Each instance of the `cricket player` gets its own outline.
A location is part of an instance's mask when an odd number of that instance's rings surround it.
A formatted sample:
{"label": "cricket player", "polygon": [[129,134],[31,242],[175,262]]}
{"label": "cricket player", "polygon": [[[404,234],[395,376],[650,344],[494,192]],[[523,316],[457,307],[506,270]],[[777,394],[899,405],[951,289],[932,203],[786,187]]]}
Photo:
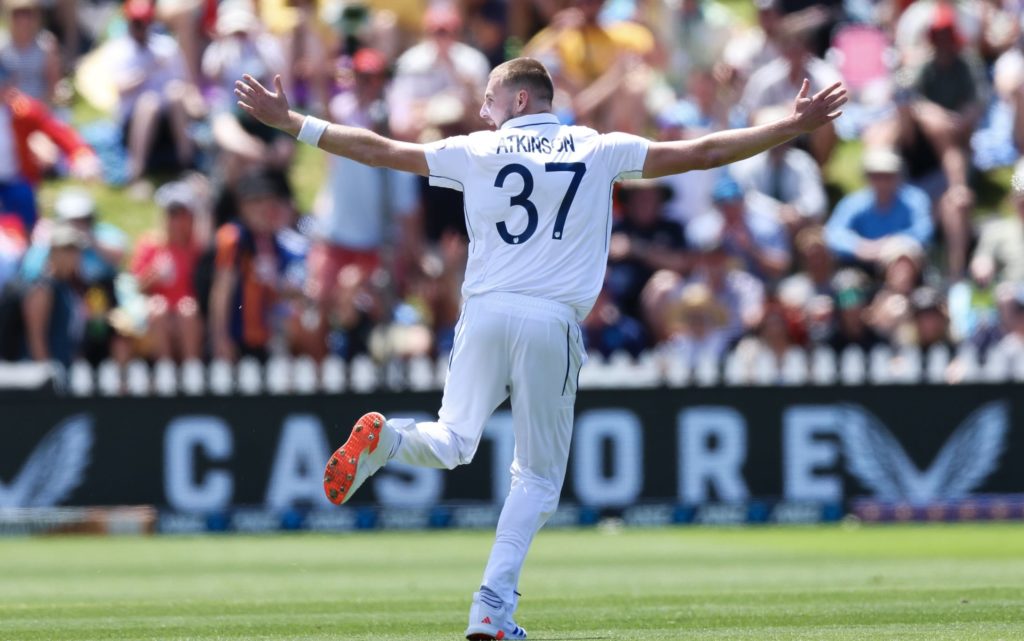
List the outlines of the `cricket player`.
{"label": "cricket player", "polygon": [[490,74],[479,115],[494,128],[425,145],[391,140],[367,130],[333,124],[291,111],[278,76],[272,92],[248,75],[236,83],[238,106],[258,119],[326,151],[364,163],[428,176],[431,184],[463,191],[470,244],[463,293],[464,300],[437,422],[415,422],[369,413],[360,418],[326,466],[324,488],[332,503],[345,503],[368,478],[392,459],[415,465],[449,469],[472,461],[488,416],[510,396],[515,440],[510,491],[500,516],[495,540],[479,591],[473,594],[466,639],[526,639],[526,632],[514,622],[521,569],[532,539],[556,507],[566,472],[579,370],[586,359],[578,323],[587,315],[601,288],[608,256],[613,183],[629,177],[654,177],[723,165],[755,155],[836,119],[847,95],[839,83],[811,96],[806,79],[787,118],[760,126],[714,133],[698,139],[657,143],[622,133],[601,134],[586,127],[561,125],[552,112],[553,84],[547,69],[534,59],[518,58],[499,65]]}

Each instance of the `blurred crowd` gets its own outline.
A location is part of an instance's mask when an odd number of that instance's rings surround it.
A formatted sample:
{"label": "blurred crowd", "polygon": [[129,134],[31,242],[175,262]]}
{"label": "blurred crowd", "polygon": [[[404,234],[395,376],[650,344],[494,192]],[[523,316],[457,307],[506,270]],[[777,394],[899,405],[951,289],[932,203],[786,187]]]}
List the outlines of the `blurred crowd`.
{"label": "blurred crowd", "polygon": [[[619,185],[605,286],[583,329],[589,350],[606,354],[657,350],[690,364],[734,350],[744,359],[781,358],[794,347],[975,347],[979,354],[1024,352],[1024,164],[1014,168],[1024,147],[1024,57],[1021,0],[460,0],[129,0],[125,4],[68,0],[2,0],[4,34],[0,60],[0,360],[227,360],[285,354],[383,359],[446,355],[454,338],[467,245],[461,193],[429,187],[424,179],[317,153],[325,175],[309,212],[298,206],[297,141],[255,121],[234,104],[232,83],[245,72],[269,87],[279,72],[295,109],[404,140],[427,142],[480,129],[479,104],[490,67],[510,57],[527,54],[546,63],[556,82],[555,110],[561,121],[673,141],[786,116],[804,77],[814,92],[842,79],[852,99],[834,125],[729,167]],[[163,214],[159,227],[134,238],[111,225],[87,186],[102,181],[156,202]],[[59,190],[50,211],[36,212],[39,181],[55,176],[77,183]],[[69,124],[72,101],[87,102],[106,119],[77,130]]]}

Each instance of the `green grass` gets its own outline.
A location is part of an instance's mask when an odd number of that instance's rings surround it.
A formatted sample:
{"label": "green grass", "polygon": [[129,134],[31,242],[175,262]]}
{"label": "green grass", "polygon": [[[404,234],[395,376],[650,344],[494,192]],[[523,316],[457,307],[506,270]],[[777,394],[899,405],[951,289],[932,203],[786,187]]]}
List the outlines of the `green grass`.
{"label": "green grass", "polygon": [[[1024,525],[913,527],[624,530],[549,531],[539,535],[524,573],[519,620],[535,639],[773,640],[1024,640]],[[122,640],[258,640],[459,639],[463,630],[470,592],[477,585],[492,537],[486,531],[249,537],[53,538],[0,540],[0,639],[5,641]]]}

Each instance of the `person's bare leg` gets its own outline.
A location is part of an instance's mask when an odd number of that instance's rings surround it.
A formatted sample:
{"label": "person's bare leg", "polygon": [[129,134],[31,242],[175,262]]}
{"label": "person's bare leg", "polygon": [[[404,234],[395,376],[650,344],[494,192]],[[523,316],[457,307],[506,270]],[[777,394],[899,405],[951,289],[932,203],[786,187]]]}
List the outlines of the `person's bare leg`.
{"label": "person's bare leg", "polygon": [[155,140],[160,112],[160,97],[154,92],[148,92],[140,95],[132,111],[127,143],[129,158],[129,180],[135,180],[141,177],[145,169],[149,155]]}
{"label": "person's bare leg", "polygon": [[176,320],[178,327],[179,351],[183,362],[193,359],[201,359],[203,350],[203,320],[200,316],[196,301],[192,299],[183,299],[177,306]]}
{"label": "person's bare leg", "polygon": [[63,37],[60,44],[62,63],[65,70],[72,71],[79,55],[80,43],[80,34],[78,21],[77,0],[56,0],[55,11],[63,32]]}
{"label": "person's bare leg", "polygon": [[174,354],[169,315],[166,300],[161,297],[154,297],[149,300],[150,308],[148,322],[148,336],[152,349],[152,356],[158,360],[171,360]]}
{"label": "person's bare leg", "polygon": [[974,200],[974,196],[970,189],[963,185],[951,187],[940,199],[937,209],[946,244],[949,278],[956,280],[964,277],[966,272],[967,256],[970,237],[970,223]]}
{"label": "person's bare leg", "polygon": [[812,155],[819,165],[823,167],[827,163],[833,152],[838,142],[838,136],[833,125],[829,124],[816,129],[809,136],[809,147]]}
{"label": "person's bare leg", "polygon": [[162,20],[174,36],[180,46],[192,83],[198,83],[201,78],[200,66],[202,51],[202,30],[199,24],[199,2],[182,3],[180,9],[165,12],[161,15]]}
{"label": "person's bare leg", "polygon": [[964,149],[957,139],[954,123],[936,113],[922,110],[916,113],[916,119],[927,139],[939,156],[944,173],[950,186],[967,186],[968,160]]}
{"label": "person's bare leg", "polygon": [[173,83],[167,88],[168,116],[178,161],[182,167],[190,167],[193,163],[195,152],[194,146],[188,133],[189,116],[186,107],[186,96],[187,86],[183,83]]}

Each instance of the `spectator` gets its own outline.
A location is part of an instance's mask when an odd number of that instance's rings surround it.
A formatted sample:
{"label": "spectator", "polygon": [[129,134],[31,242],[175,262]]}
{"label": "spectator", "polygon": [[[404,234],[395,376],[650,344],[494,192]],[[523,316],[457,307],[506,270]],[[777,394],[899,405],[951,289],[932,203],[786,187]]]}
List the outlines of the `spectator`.
{"label": "spectator", "polygon": [[[726,174],[727,169],[723,166],[707,170],[695,170],[663,177],[657,180],[671,189],[671,196],[665,207],[666,215],[684,227],[694,218],[711,210],[713,206],[712,193],[719,179]],[[694,138],[709,132],[709,123],[704,119],[696,106],[688,100],[681,100],[662,111],[655,120],[659,141],[681,140]]]}
{"label": "spectator", "polygon": [[61,60],[56,40],[52,34],[42,29],[41,0],[5,0],[4,5],[8,19],[9,39],[0,50],[0,64],[9,71],[13,79],[13,84],[21,93],[48,105],[53,106],[56,86],[61,76]]}
{"label": "spectator", "polygon": [[[216,26],[217,36],[203,54],[202,67],[204,80],[216,88],[212,119],[213,136],[221,156],[217,161],[221,179],[225,185],[233,185],[244,173],[266,169],[284,173],[291,163],[297,147],[293,138],[261,123],[237,107],[233,92],[234,82],[245,73],[271,87],[277,69],[284,67],[285,56],[277,40],[264,31],[247,0],[230,0],[219,6]],[[231,207],[220,202],[219,207]]]}
{"label": "spectator", "polygon": [[835,272],[834,262],[825,242],[823,228],[819,226],[812,226],[802,229],[796,236],[795,243],[799,271],[786,279],[801,279],[807,282],[811,291],[817,295],[832,295],[832,285],[831,281]]}
{"label": "spectator", "polygon": [[37,220],[35,189],[42,176],[42,171],[31,148],[30,139],[34,134],[41,133],[59,147],[69,159],[72,175],[82,179],[98,178],[100,167],[97,157],[74,129],[55,118],[44,104],[20,92],[10,84],[12,79],[4,67],[0,65],[0,113],[4,116],[0,125],[0,205],[3,211],[16,213],[27,230],[32,230]]}
{"label": "spectator", "polygon": [[439,3],[431,6],[424,15],[425,39],[402,54],[396,62],[395,78],[391,96],[390,133],[400,139],[418,141],[427,125],[426,108],[431,98],[443,94],[451,94],[463,107],[463,115],[467,131],[476,128],[477,101],[483,92],[490,69],[487,59],[481,52],[458,40],[462,27],[462,19],[455,4]]}
{"label": "spectator", "polygon": [[720,61],[737,18],[721,3],[704,0],[681,0],[673,16],[668,16],[669,26],[672,31],[669,73],[673,86],[679,86],[688,93],[694,92],[694,71],[704,69],[707,77],[711,78],[710,69]]}
{"label": "spectator", "polygon": [[314,0],[289,0],[288,4],[294,9],[295,17],[294,23],[284,37],[284,47],[287,59],[282,69],[285,76],[285,85],[295,107],[318,115],[326,112],[331,87],[332,70],[329,65],[330,53],[337,47],[327,26],[320,21],[317,10],[319,4]]}
{"label": "spectator", "polygon": [[728,329],[728,312],[716,299],[709,287],[705,283],[695,282],[684,286],[678,294],[678,299],[669,307],[670,323],[672,335],[666,347],[673,356],[682,360],[687,366],[692,367],[705,358],[716,360],[722,357],[730,343],[730,333]]}
{"label": "spectator", "polygon": [[[78,253],[81,263],[78,270],[78,277],[83,289],[85,328],[81,349],[82,355],[90,362],[96,364],[109,357],[115,333],[109,321],[109,314],[116,306],[115,281],[129,242],[125,233],[110,223],[99,220],[95,201],[88,192],[80,188],[69,187],[58,192],[54,205],[54,213],[58,226],[66,225],[77,229],[85,237],[85,243]],[[21,276],[25,282],[31,284],[46,276],[53,225],[40,223],[33,235],[33,243],[24,256],[21,267]]]}
{"label": "spectator", "polygon": [[884,269],[883,276],[883,289],[908,297],[921,284],[925,259],[923,247],[912,238],[907,236],[898,235],[885,239],[882,245],[880,253],[880,266]]}
{"label": "spectator", "polygon": [[680,225],[664,216],[664,205],[671,195],[671,189],[653,180],[633,180],[622,183],[620,194],[623,206],[621,218],[613,225],[609,248],[609,266],[606,278],[607,286],[616,303],[626,315],[639,316],[639,295],[643,286],[655,271],[665,269],[686,275],[693,263],[685,250],[686,244],[683,229]]}
{"label": "spectator", "polygon": [[867,322],[867,305],[869,297],[869,281],[864,273],[854,268],[846,268],[839,271],[834,278],[832,286],[835,300],[835,307],[838,311],[837,316],[836,330],[829,342],[830,347],[837,352],[841,352],[850,347],[858,347],[866,352],[878,345],[885,342]]}
{"label": "spectator", "polygon": [[80,308],[83,303],[78,276],[82,250],[88,245],[88,238],[80,230],[69,224],[61,224],[54,228],[50,238],[44,272],[40,278],[26,287],[23,302],[25,349],[29,359],[37,361],[57,361],[68,367],[77,354],[83,330]]}
{"label": "spectator", "polygon": [[648,347],[648,337],[643,324],[633,317],[623,313],[606,286],[599,295],[591,311],[581,324],[584,335],[584,341],[588,351],[597,352],[607,358],[615,352],[625,352],[634,357],[638,356]]}
{"label": "spectator", "polygon": [[[58,222],[73,226],[86,235],[88,241],[80,253],[82,260],[80,275],[87,285],[113,280],[124,258],[129,240],[125,233],[112,224],[100,220],[95,201],[86,190],[75,187],[67,187],[58,192],[54,204],[54,215]],[[30,281],[42,276],[49,249],[48,235],[52,226],[40,224],[33,236],[33,245],[26,254],[21,265],[21,275]]]}
{"label": "spectator", "polygon": [[[809,41],[814,30],[823,24],[821,9],[813,8],[803,12],[789,15],[784,19],[779,39],[781,56],[752,74],[744,90],[742,104],[747,114],[751,118],[761,109],[789,104],[793,96],[799,92],[804,79],[809,79],[812,94],[822,90],[841,80],[839,73],[832,65],[812,54]],[[832,124],[819,129],[806,141],[809,151],[820,166],[828,160],[837,141],[835,130]]]}
{"label": "spectator", "polygon": [[183,54],[173,37],[153,32],[154,7],[150,0],[127,0],[123,9],[128,25],[128,33],[112,41],[106,55],[112,67],[119,98],[119,117],[128,154],[128,180],[135,180],[152,171],[178,171],[193,166],[195,150],[188,132],[189,113],[195,113],[193,88],[188,81],[189,74]]}
{"label": "spectator", "polygon": [[[454,345],[455,328],[459,317],[461,302],[459,275],[462,269],[446,263],[440,252],[430,252],[422,256],[408,280],[405,297],[394,309],[394,325],[398,325],[400,329],[391,332],[390,337],[398,356],[406,357],[429,355],[435,357],[447,355]],[[463,241],[456,237],[458,243]]]}
{"label": "spectator", "polygon": [[640,132],[646,112],[643,102],[650,80],[642,59],[655,51],[655,38],[644,26],[631,22],[619,22],[605,26],[598,23],[604,0],[574,0],[571,7],[557,13],[548,26],[527,43],[524,53],[547,62],[553,73],[556,89],[556,104],[567,95],[572,105],[573,116],[580,122],[589,124],[602,131],[616,130],[630,132]]}
{"label": "spectator", "polygon": [[726,331],[730,344],[757,326],[761,319],[765,297],[764,283],[743,269],[735,267],[726,246],[722,228],[710,225],[696,227],[693,234],[688,232],[689,241],[700,253],[690,281],[707,285],[716,300],[724,306],[727,311]]}
{"label": "spectator", "polygon": [[957,25],[955,9],[951,5],[937,4],[928,35],[934,53],[920,70],[912,88],[905,89],[898,101],[897,117],[880,125],[869,137],[884,144],[898,144],[908,163],[910,177],[923,187],[938,204],[938,216],[949,252],[949,273],[952,278],[959,279],[964,275],[970,234],[970,217],[974,198],[968,184],[971,167],[970,140],[984,112],[987,96],[985,73],[976,60],[963,52],[964,39]]}
{"label": "spectator", "polygon": [[722,236],[722,241],[727,252],[741,261],[747,271],[767,281],[776,281],[786,273],[791,261],[788,239],[782,226],[777,222],[772,213],[754,209],[757,203],[746,200],[744,191],[734,179],[726,175],[716,185],[712,195],[716,210],[694,220],[690,226],[719,228]]}
{"label": "spectator", "polygon": [[[348,265],[356,265],[368,275],[381,266],[381,248],[396,245],[391,254],[398,260],[419,256],[419,227],[420,223],[417,180],[413,175],[364,165],[339,156],[328,157],[328,174],[315,203],[320,238],[316,242],[310,257],[308,294],[323,302],[330,297],[340,271]],[[387,77],[387,65],[382,53],[364,47],[353,56],[354,86],[352,91],[340,95],[331,101],[330,110],[333,122],[383,132],[389,110],[385,92]],[[396,243],[394,227],[401,228]]]}
{"label": "spectator", "polygon": [[1007,281],[1024,282],[1024,163],[1021,163],[1013,178],[1019,185],[1012,197],[1015,210],[1014,215],[988,223],[982,228],[981,235],[971,262],[971,274],[975,281],[984,286],[994,282]]}
{"label": "spectator", "polygon": [[755,0],[754,4],[757,10],[757,25],[749,29],[739,30],[733,33],[723,52],[723,61],[728,67],[730,71],[740,76],[740,80],[744,82],[756,71],[779,57],[780,53],[778,44],[782,23],[782,16],[778,0]]}
{"label": "spectator", "polygon": [[20,219],[16,215],[6,214],[0,216],[0,292],[2,292],[6,283],[11,280],[17,275],[19,263],[27,247],[27,233]]}
{"label": "spectator", "polygon": [[739,360],[741,370],[744,374],[747,381],[756,381],[761,362],[768,361],[774,366],[769,371],[777,371],[781,369],[783,358],[790,349],[799,345],[797,328],[791,319],[787,317],[786,308],[773,300],[766,305],[764,314],[755,334],[743,338],[736,346],[736,356]]}
{"label": "spectator", "polygon": [[685,100],[690,102],[697,110],[697,126],[705,132],[719,131],[740,125],[740,121],[736,116],[736,107],[726,96],[727,92],[720,86],[720,81],[711,67],[699,67],[693,69],[690,73]]}
{"label": "spectator", "polygon": [[[1020,343],[1019,347],[1024,347],[1024,343],[1015,338],[1000,347],[1001,342],[1012,334],[1017,333],[1024,339],[1024,331],[1016,329],[1021,312],[1024,308],[1024,287],[1018,282],[1004,282],[994,289],[994,313],[983,315],[970,329],[970,333],[967,338],[967,343],[977,349],[980,353],[988,355],[995,349],[1004,349]],[[1012,355],[1023,351],[1013,346],[1008,353]]]}
{"label": "spectator", "polygon": [[943,346],[952,351],[954,346],[949,334],[949,320],[942,293],[931,287],[920,287],[910,295],[910,306],[912,313],[912,337],[907,342],[925,351],[936,346]]}
{"label": "spectator", "polygon": [[267,358],[273,333],[273,313],[279,291],[283,252],[278,243],[277,234],[285,224],[278,201],[278,188],[266,173],[249,173],[239,181],[236,191],[239,210],[238,219],[222,226],[216,233],[215,271],[210,293],[209,316],[211,348],[214,357],[227,361],[233,361],[242,356],[251,356],[262,360]]}
{"label": "spectator", "polygon": [[[750,198],[761,201],[765,210],[776,211],[776,217],[787,229],[792,236],[804,226],[822,221],[827,207],[827,201],[820,170],[812,157],[807,152],[795,147],[791,141],[733,165],[730,171]],[[753,120],[755,125],[776,121],[785,115],[774,109],[758,111]]]}
{"label": "spectator", "polygon": [[908,235],[926,248],[932,239],[933,226],[927,194],[920,189],[904,183],[901,175],[903,162],[896,153],[886,148],[866,151],[863,158],[864,170],[869,183],[868,187],[845,197],[838,203],[825,228],[825,238],[829,248],[843,260],[877,265],[881,258],[882,239],[897,234]]}
{"label": "spectator", "polygon": [[892,236],[883,240],[880,253],[879,267],[883,274],[883,284],[872,300],[870,315],[872,325],[880,334],[894,337],[897,341],[906,342],[907,338],[898,334],[902,327],[909,319],[908,306],[911,302],[911,294],[921,285],[924,256],[922,247],[911,238],[906,236]]}
{"label": "spectator", "polygon": [[835,302],[832,296],[819,294],[811,297],[804,306],[803,313],[803,322],[806,329],[807,339],[811,346],[817,346],[828,345],[836,334],[836,309]]}
{"label": "spectator", "polygon": [[194,234],[195,198],[190,186],[183,182],[170,182],[157,190],[154,199],[164,212],[164,230],[144,235],[139,241],[131,265],[131,271],[137,279],[139,290],[148,296],[148,343],[152,346],[154,358],[184,361],[201,358],[203,349],[203,325],[199,313],[194,282],[194,268],[200,256],[200,249]]}
{"label": "spectator", "polygon": [[340,270],[326,321],[327,329],[326,349],[328,353],[350,360],[356,356],[368,354],[374,330],[383,323],[386,317],[386,312],[379,292],[373,285],[368,275],[356,265],[349,265]]}
{"label": "spectator", "polygon": [[[915,0],[894,18],[898,18],[894,31],[894,43],[905,63],[913,68],[918,68],[926,62],[932,53],[931,40],[931,31],[936,21],[938,11],[953,10],[953,20],[961,37],[961,43],[970,49],[977,49],[981,39],[981,21],[979,16],[977,3],[949,3],[945,0]],[[948,21],[949,17],[944,15],[943,20]]]}
{"label": "spectator", "polygon": [[1009,313],[1006,333],[993,348],[1009,357],[1018,359],[1024,358],[1024,289],[1019,284],[1007,306]]}

